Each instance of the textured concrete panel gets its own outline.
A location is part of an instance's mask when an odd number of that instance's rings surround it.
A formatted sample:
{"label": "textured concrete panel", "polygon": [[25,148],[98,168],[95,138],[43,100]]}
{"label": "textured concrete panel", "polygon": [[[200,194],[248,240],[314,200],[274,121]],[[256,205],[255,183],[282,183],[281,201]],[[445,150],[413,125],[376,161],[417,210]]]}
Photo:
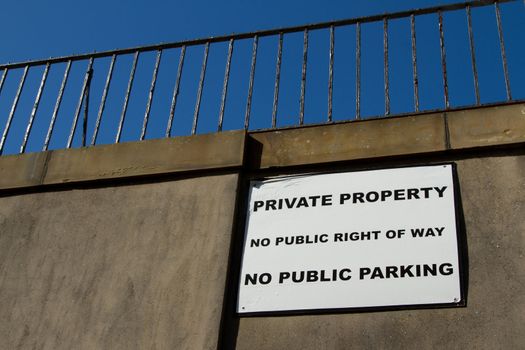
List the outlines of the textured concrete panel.
{"label": "textured concrete panel", "polygon": [[456,149],[498,145],[525,142],[525,104],[515,104],[517,105],[500,106],[453,112],[447,113],[450,133],[450,141],[451,147]]}
{"label": "textured concrete panel", "polygon": [[211,349],[216,347],[225,282],[237,184],[237,175],[220,175],[159,183],[29,194],[0,198],[0,336],[2,349]]}
{"label": "textured concrete panel", "polygon": [[[262,152],[256,164],[252,162],[252,166],[261,168],[322,163],[347,160],[422,153],[446,150],[445,124],[442,114],[431,114],[414,117],[389,118],[348,123],[269,132],[255,133],[250,135],[255,141],[252,152]],[[255,155],[249,154],[252,159]]]}
{"label": "textured concrete panel", "polygon": [[237,341],[238,349],[391,349],[525,349],[525,335],[522,328],[525,323],[525,294],[522,289],[525,284],[525,173],[525,155],[462,160],[458,161],[458,171],[465,218],[469,261],[469,277],[467,307],[454,308],[411,310],[329,315],[310,315],[302,316],[241,318]]}
{"label": "textured concrete panel", "polygon": [[48,153],[46,152],[39,153],[33,153],[20,155],[0,156],[0,189],[30,187],[39,185],[45,172],[45,166]]}
{"label": "textured concrete panel", "polygon": [[243,164],[245,131],[232,131],[220,133],[143,141],[76,149],[53,151],[51,155],[43,183],[50,184],[126,177],[218,168],[237,167]]}

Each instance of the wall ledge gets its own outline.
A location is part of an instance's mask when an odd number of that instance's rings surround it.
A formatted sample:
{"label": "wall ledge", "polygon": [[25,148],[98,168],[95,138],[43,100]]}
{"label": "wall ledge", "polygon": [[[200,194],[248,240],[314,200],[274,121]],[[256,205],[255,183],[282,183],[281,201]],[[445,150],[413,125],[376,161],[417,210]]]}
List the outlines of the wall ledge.
{"label": "wall ledge", "polygon": [[525,143],[525,103],[514,104],[417,115],[357,121],[342,123],[256,132],[235,131],[79,148],[0,157],[0,190],[36,187],[46,185],[127,178],[194,171],[240,168],[246,166],[252,170],[400,156],[417,155],[454,150],[463,150]]}

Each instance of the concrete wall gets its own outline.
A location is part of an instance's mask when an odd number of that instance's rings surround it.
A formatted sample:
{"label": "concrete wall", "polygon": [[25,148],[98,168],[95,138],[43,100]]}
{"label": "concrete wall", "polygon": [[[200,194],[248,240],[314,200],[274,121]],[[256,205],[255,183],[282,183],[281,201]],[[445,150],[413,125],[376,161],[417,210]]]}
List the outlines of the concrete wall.
{"label": "concrete wall", "polygon": [[[234,132],[0,157],[0,342],[5,349],[241,349],[462,348],[524,348],[525,296],[521,289],[525,283],[524,239],[525,223],[525,104],[255,133]],[[428,164],[453,161],[457,163],[468,248],[467,306],[456,308],[295,316],[239,318],[235,313],[235,277],[238,272],[243,231],[240,223],[246,179],[308,171],[351,170],[406,165]]]}
{"label": "concrete wall", "polygon": [[0,349],[211,349],[216,347],[222,310],[238,175],[227,174],[154,183],[122,185],[116,187],[84,188],[25,194],[0,198]]}

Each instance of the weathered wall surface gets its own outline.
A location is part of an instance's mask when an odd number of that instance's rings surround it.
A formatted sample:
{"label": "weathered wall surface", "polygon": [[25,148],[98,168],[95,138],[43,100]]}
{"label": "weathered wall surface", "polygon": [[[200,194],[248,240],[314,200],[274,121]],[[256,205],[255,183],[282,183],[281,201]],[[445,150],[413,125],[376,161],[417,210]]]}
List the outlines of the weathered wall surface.
{"label": "weathered wall surface", "polygon": [[[525,104],[515,104],[488,108],[253,133],[233,132],[0,157],[0,349],[213,349],[217,347],[245,349],[496,349],[525,348],[525,294],[522,290],[525,283],[525,150]],[[236,286],[229,280],[238,270],[240,238],[237,224],[235,210],[240,210],[239,187],[247,178],[312,171],[351,170],[453,161],[457,163],[468,247],[467,307],[318,315],[239,318],[234,312]]]}
{"label": "weathered wall surface", "polygon": [[0,197],[0,349],[213,349],[217,344],[237,187],[237,174],[182,179],[156,183],[125,185],[114,187],[77,189]]}
{"label": "weathered wall surface", "polygon": [[517,349],[525,347],[525,339],[522,326],[525,322],[525,294],[522,289],[525,284],[525,156],[500,156],[457,160],[459,179],[465,219],[468,250],[468,271],[469,275],[467,307],[454,308],[306,316],[241,318],[237,342],[237,349],[453,349]]}

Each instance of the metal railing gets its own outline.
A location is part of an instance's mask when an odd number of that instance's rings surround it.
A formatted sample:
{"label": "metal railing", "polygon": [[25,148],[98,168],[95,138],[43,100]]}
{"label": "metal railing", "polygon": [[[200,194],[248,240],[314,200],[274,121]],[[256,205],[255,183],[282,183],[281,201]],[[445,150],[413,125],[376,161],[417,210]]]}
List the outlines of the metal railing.
{"label": "metal railing", "polygon": [[[133,107],[134,121],[140,120],[140,133],[127,132],[127,140],[142,140],[146,138],[198,133],[202,131],[222,131],[225,127],[225,114],[228,107],[243,111],[242,117],[236,112],[236,122],[230,122],[229,129],[254,129],[251,118],[257,77],[271,82],[271,88],[259,93],[271,99],[271,107],[258,123],[266,128],[274,129],[285,126],[279,120],[288,118],[289,126],[311,123],[330,123],[342,120],[358,120],[371,117],[363,114],[363,96],[368,90],[362,87],[367,78],[363,66],[374,60],[363,56],[363,50],[368,50],[367,42],[363,37],[364,26],[377,25],[366,30],[382,30],[382,98],[376,93],[376,99],[384,101],[384,111],[372,117],[382,117],[410,113],[419,113],[429,109],[421,107],[421,75],[425,69],[424,59],[418,51],[429,40],[416,32],[417,24],[431,25],[438,31],[441,84],[433,90],[442,93],[442,105],[430,109],[437,110],[449,110],[460,106],[451,102],[449,89],[450,63],[447,59],[447,51],[444,16],[449,13],[460,14],[460,24],[452,23],[451,29],[465,28],[467,35],[474,101],[463,105],[481,106],[485,104],[481,95],[478,63],[473,18],[473,11],[491,9],[496,24],[490,30],[497,33],[500,55],[500,68],[505,91],[505,97],[489,98],[489,103],[514,103],[524,97],[513,99],[501,10],[502,4],[523,4],[510,1],[475,1],[366,17],[315,24],[111,51],[0,65],[0,101],[8,112],[6,117],[0,115],[0,122],[4,123],[0,143],[0,153],[25,153],[29,147],[33,151],[51,148],[66,148],[122,141],[133,96],[134,88],[139,71],[150,70],[150,78],[140,77],[142,84],[148,86],[142,117],[137,117],[138,106]],[[391,29],[392,24],[406,28],[410,66],[412,105],[399,112],[392,111],[393,95],[393,63],[400,65],[401,59],[392,53],[391,35],[402,33]],[[287,67],[289,75],[283,76],[285,53],[292,57],[293,51],[285,52],[286,44],[297,40],[299,35],[301,40],[299,60],[301,70],[297,70],[298,112],[286,117],[279,117],[279,107],[295,105],[296,99],[282,97],[282,89],[293,90],[295,85],[284,80],[291,77],[291,62]],[[313,79],[308,86],[312,100],[327,102],[324,118],[311,121],[304,119],[309,75],[326,72],[326,80],[319,84]],[[220,96],[220,100],[212,98],[208,105],[215,104],[218,113],[204,122],[200,121],[207,76],[212,70],[219,72],[222,81],[211,88],[207,96]],[[177,120],[176,113],[183,89],[194,91],[194,104],[190,127],[177,131],[177,124],[182,125],[189,108]],[[234,62],[237,43],[251,41],[248,51],[239,55],[249,60],[249,70],[243,79],[231,78],[232,72],[241,61]],[[339,67],[347,73],[341,84],[338,100],[346,103],[341,116],[334,117],[334,83]],[[149,130],[160,76],[164,78],[162,97],[166,112],[156,112],[154,131]],[[314,32],[326,33],[326,41],[326,49],[314,50],[308,46]],[[17,111],[23,96],[28,100],[34,96],[28,117]],[[355,34],[354,48],[349,39],[336,46],[335,36],[344,30],[347,36]],[[184,80],[186,66],[196,72],[195,61],[200,64],[198,79]],[[273,68],[257,74],[258,62],[263,58],[274,62]],[[326,67],[309,67],[309,60],[326,57]],[[202,58],[188,60],[188,51],[202,47]],[[246,86],[235,96],[228,94],[232,83]],[[168,52],[178,54],[178,59],[165,63],[161,70],[162,61]],[[120,98],[112,97],[112,115],[107,115],[108,96],[121,93]],[[210,63],[210,52],[215,48],[224,54]],[[26,87],[31,71],[41,72],[39,79],[32,77],[32,86]],[[152,68],[140,65],[141,57],[148,55]],[[90,113],[94,95],[98,96],[96,114]],[[338,53],[347,58],[339,60],[337,68],[335,61]],[[104,140],[100,141],[101,129],[105,121]],[[347,74],[351,62],[354,66],[353,76]],[[265,46],[266,52],[262,52],[261,41],[268,39]],[[476,23],[486,31],[488,23]],[[53,86],[47,86],[53,72]],[[127,129],[139,129],[130,122]],[[115,78],[115,72],[120,66],[120,74]],[[115,100],[121,101],[120,107],[116,108]],[[64,104],[68,105],[69,111],[62,110]],[[349,99],[354,99],[354,106],[350,106]],[[191,99],[191,94],[186,93],[184,98]],[[497,84],[489,84],[493,90]],[[71,78],[74,68],[76,77]]]}

